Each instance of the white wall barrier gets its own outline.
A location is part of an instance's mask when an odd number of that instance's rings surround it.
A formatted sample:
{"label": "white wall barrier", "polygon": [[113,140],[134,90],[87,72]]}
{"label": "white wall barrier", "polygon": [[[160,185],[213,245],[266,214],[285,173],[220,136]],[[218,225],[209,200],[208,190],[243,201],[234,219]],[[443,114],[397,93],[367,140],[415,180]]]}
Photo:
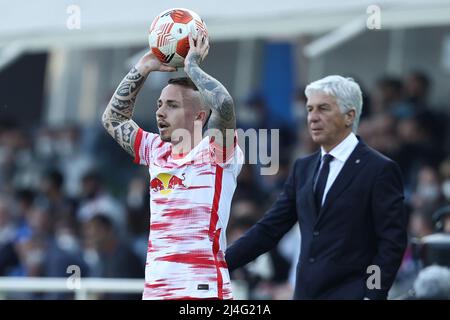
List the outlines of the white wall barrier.
{"label": "white wall barrier", "polygon": [[[75,299],[80,300],[92,299],[92,294],[105,293],[142,293],[144,286],[144,279],[124,279],[102,278],[81,278],[75,283],[68,278],[47,278],[25,277],[0,277],[0,299],[4,299],[6,293],[11,292],[70,292],[74,293]],[[246,283],[241,281],[232,281],[233,293],[236,300],[247,299],[247,294]]]}

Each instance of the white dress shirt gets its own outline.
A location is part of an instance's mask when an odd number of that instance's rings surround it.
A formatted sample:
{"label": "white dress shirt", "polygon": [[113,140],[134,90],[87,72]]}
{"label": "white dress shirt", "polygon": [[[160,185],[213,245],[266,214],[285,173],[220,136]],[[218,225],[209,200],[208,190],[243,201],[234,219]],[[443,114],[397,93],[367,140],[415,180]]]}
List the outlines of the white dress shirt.
{"label": "white dress shirt", "polygon": [[[328,192],[344,165],[346,161],[354,150],[359,142],[355,134],[352,131],[346,138],[328,153],[333,156],[333,158],[330,163],[330,169],[327,180],[322,200],[322,206],[326,198]],[[321,152],[322,159],[326,152],[322,147]],[[320,168],[321,169],[323,163],[321,163]]]}

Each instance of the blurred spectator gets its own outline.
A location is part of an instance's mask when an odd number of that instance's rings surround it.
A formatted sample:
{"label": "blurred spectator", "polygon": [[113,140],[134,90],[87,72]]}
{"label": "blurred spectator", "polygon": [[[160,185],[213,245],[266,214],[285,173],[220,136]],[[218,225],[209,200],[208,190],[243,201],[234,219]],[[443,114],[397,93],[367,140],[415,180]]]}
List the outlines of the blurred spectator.
{"label": "blurred spectator", "polygon": [[435,225],[436,231],[439,232],[450,234],[450,206],[448,205],[439,209],[433,214],[432,218]]}
{"label": "blurred spectator", "polygon": [[396,122],[392,115],[388,113],[378,113],[373,115],[370,119],[366,119],[361,122],[358,132],[367,144],[389,157],[395,157],[399,149],[399,141],[396,135]]}
{"label": "blurred spectator", "polygon": [[244,163],[242,167],[241,172],[237,179],[237,185],[235,193],[232,204],[233,205],[237,200],[244,199],[256,202],[257,203],[263,203],[267,200],[267,196],[257,182],[253,168],[254,166]]}
{"label": "blurred spectator", "polygon": [[[94,215],[84,222],[83,229],[84,242],[87,249],[95,251],[98,257],[94,271],[91,276],[111,278],[144,278],[144,266],[129,246],[118,237],[112,219],[108,216],[100,213]],[[142,295],[122,294],[104,294],[99,297],[105,299],[139,299]]]}
{"label": "blurred spectator", "polygon": [[[61,277],[66,278],[68,275],[68,266],[75,266],[79,268],[81,278],[89,275],[88,267],[82,257],[82,252],[77,231],[77,225],[74,219],[66,216],[66,217],[59,217],[54,226],[54,235],[50,237],[45,250],[45,261],[43,264],[42,276],[49,277]],[[43,296],[44,299],[73,299],[74,295],[73,293],[53,292]]]}
{"label": "blurred spectator", "polygon": [[450,269],[446,267],[438,266],[429,266],[421,271],[418,276],[414,283],[414,291],[416,299],[431,299],[450,300]]}
{"label": "blurred spectator", "polygon": [[423,118],[419,114],[417,116],[400,120],[397,127],[397,134],[400,145],[397,154],[394,158],[399,164],[403,171],[404,175],[406,189],[409,190],[416,184],[416,173],[424,166],[438,167],[442,160],[445,159],[445,153],[440,145],[440,140],[433,139],[428,128],[422,125]]}
{"label": "blurred spectator", "polygon": [[372,99],[371,94],[368,89],[364,86],[363,82],[358,76],[354,75],[349,75],[347,76],[351,78],[357,83],[358,83],[362,92],[362,98],[363,106],[361,115],[361,119],[364,119],[370,117],[374,112],[372,104]]}
{"label": "blurred spectator", "polygon": [[439,168],[439,173],[442,180],[441,189],[441,191],[446,200],[446,201],[450,203],[450,160],[448,157],[446,160],[442,162]]}
{"label": "blurred spectator", "polygon": [[37,160],[42,162],[53,161],[57,159],[56,144],[56,133],[54,129],[45,126],[38,129],[35,136],[34,147],[35,153]]}
{"label": "blurred spectator", "polygon": [[237,121],[237,127],[246,130],[252,128],[257,129],[264,128],[268,129],[269,127],[268,110],[264,96],[262,92],[258,90],[255,90],[248,95],[243,101],[243,105],[236,109],[237,113],[238,113],[236,117]]}
{"label": "blurred spectator", "polygon": [[431,81],[429,77],[424,72],[416,70],[412,72],[406,77],[405,81],[405,85],[406,101],[410,103],[413,107],[415,111],[428,108],[428,96],[431,85]]}
{"label": "blurred spectator", "polygon": [[433,215],[429,212],[415,212],[411,215],[408,233],[411,237],[400,268],[398,272],[396,282],[390,293],[392,297],[401,297],[408,294],[409,290],[411,290],[414,282],[423,267],[433,264],[439,264],[445,266],[450,266],[450,235],[444,235],[440,232],[446,232],[445,227],[445,221],[450,221],[450,205],[437,210]]}
{"label": "blurred spectator", "polygon": [[425,210],[428,209],[435,210],[443,204],[444,200],[443,196],[441,192],[441,185],[440,178],[438,174],[437,170],[432,167],[428,166],[422,166],[417,173],[417,182],[416,187],[411,199],[411,202],[414,208]]}
{"label": "blurred spectator", "polygon": [[373,114],[384,113],[388,111],[394,110],[402,103],[403,99],[403,84],[401,79],[399,78],[388,76],[384,76],[377,80],[376,85],[375,91],[373,96],[372,103]]}
{"label": "blurred spectator", "polygon": [[50,218],[50,215],[47,207],[42,206],[35,204],[32,207],[25,217],[25,222],[18,231],[16,237],[16,249],[19,259],[19,264],[15,272],[19,276],[44,276],[43,265],[45,259],[46,247],[53,231],[53,222]]}
{"label": "blurred spectator", "polygon": [[18,262],[17,256],[14,251],[14,245],[13,241],[15,237],[16,229],[13,219],[12,208],[9,199],[0,196],[0,276],[6,276],[10,271]]}
{"label": "blurred spectator", "polygon": [[285,266],[289,266],[289,270],[285,270],[283,276],[279,278],[281,279],[274,285],[272,297],[275,300],[287,300],[291,299],[294,293],[295,284],[296,278],[296,271],[298,264],[298,259],[300,254],[301,244],[301,236],[298,224],[295,224],[291,229],[280,241],[277,247],[277,249],[280,254],[285,260]]}
{"label": "blurred spectator", "polygon": [[[291,266],[291,258],[285,256],[278,247],[263,255],[253,262],[235,271],[231,275],[233,279],[245,280],[248,285],[249,299],[273,299],[275,292],[279,285],[286,283],[288,279]],[[235,202],[232,206],[230,222],[227,235],[228,243],[232,243],[245,233],[264,213],[256,203],[246,200],[240,200]]]}
{"label": "blurred spectator", "polygon": [[434,231],[431,213],[426,211],[416,211],[411,214],[409,221],[409,226],[408,231],[410,236],[416,238],[420,239],[424,237],[433,233]]}
{"label": "blurred spectator", "polygon": [[33,161],[32,142],[28,135],[17,127],[15,127],[3,132],[0,136],[0,170],[4,173],[0,173],[0,177],[5,177],[1,187],[6,189],[6,191],[11,192],[8,188],[19,188],[34,187],[38,184],[39,178],[39,174],[41,170],[41,163]]}
{"label": "blurred spectator", "polygon": [[15,232],[15,226],[13,221],[13,217],[12,208],[9,198],[0,197],[0,244],[6,243],[13,239]]}
{"label": "blurred spectator", "polygon": [[100,174],[96,171],[89,171],[82,177],[82,199],[78,210],[77,217],[83,222],[90,220],[96,213],[101,212],[111,219],[121,235],[124,235],[126,227],[126,219],[124,210],[121,204],[104,189]]}
{"label": "blurred spectator", "polygon": [[[405,78],[402,86],[395,81],[395,84],[391,82],[390,87],[398,92],[401,87],[403,88],[403,100],[401,101],[396,100],[395,103],[390,105],[389,111],[398,119],[404,119],[413,117],[419,113],[425,112],[429,107],[427,99],[430,85],[430,81],[427,75],[419,71],[412,72]],[[396,98],[400,97],[396,95]]]}
{"label": "blurred spectator", "polygon": [[127,210],[128,228],[131,244],[134,252],[141,260],[142,264],[145,264],[146,260],[146,255],[148,243],[150,212],[149,186],[147,181],[141,177],[135,177],[129,183],[126,201]]}
{"label": "blurred spectator", "polygon": [[308,131],[308,128],[309,127],[305,126],[299,130],[297,134],[298,134],[297,144],[294,148],[291,157],[291,161],[297,159],[314,152],[315,151],[319,148],[312,139]]}
{"label": "blurred spectator", "polygon": [[443,226],[442,229],[443,227],[443,232],[446,233],[450,234],[450,215],[446,215],[442,220],[443,220],[442,222]]}
{"label": "blurred spectator", "polygon": [[261,217],[264,212],[262,212],[257,202],[251,199],[246,198],[248,199],[236,199],[232,204],[231,212],[230,217],[231,220],[248,217],[256,221],[257,220]]}
{"label": "blurred spectator", "polygon": [[[278,166],[279,166],[277,174],[271,175],[262,175],[258,180],[265,193],[270,195],[274,198],[281,190],[287,177],[288,177],[291,166],[290,165],[290,152],[286,152],[285,149],[280,149],[280,152],[278,162]],[[271,199],[266,199],[270,202],[271,202]]]}
{"label": "blurred spectator", "polygon": [[300,129],[306,126],[307,122],[307,118],[306,105],[307,100],[306,96],[304,92],[305,88],[303,85],[302,87],[298,88],[295,95],[294,100],[292,107],[293,109],[292,113],[294,117],[295,123],[297,124],[297,128]]}
{"label": "blurred spectator", "polygon": [[[244,280],[247,285],[247,290],[249,294],[248,299],[261,299],[261,293],[256,290],[259,283],[264,279],[268,279],[271,275],[273,271],[268,260],[268,255],[266,254],[257,259],[257,260],[247,265],[232,272],[230,276],[232,280]],[[254,214],[250,214],[235,216],[232,214],[233,218],[230,222],[228,228],[228,235],[227,237],[229,245],[242,236],[258,219],[254,217]]]}
{"label": "blurred spectator", "polygon": [[51,169],[44,173],[44,174],[39,187],[42,195],[41,197],[41,201],[47,201],[50,213],[53,219],[66,217],[69,219],[74,216],[73,209],[73,205],[65,195],[63,188],[64,181],[64,177],[59,171],[55,169]]}
{"label": "blurred spectator", "polygon": [[[278,130],[279,138],[278,142],[276,146],[270,145],[272,130],[267,130],[267,139],[262,139],[261,135],[257,132],[256,136],[258,141],[257,148],[253,148],[249,143],[245,143],[243,150],[246,159],[245,163],[249,163],[249,157],[250,153],[258,152],[262,148],[272,155],[271,149],[272,147],[277,148],[280,150],[290,151],[291,148],[296,141],[296,127],[284,122],[278,123],[276,118],[270,116],[270,111],[267,105],[266,99],[263,92],[256,90],[248,95],[244,101],[244,105],[237,108],[237,128],[243,129],[245,131],[249,130],[272,129]],[[260,164],[258,163],[255,170],[259,169]]]}
{"label": "blurred spectator", "polygon": [[[80,197],[82,192],[80,183],[83,176],[96,165],[95,156],[85,150],[83,142],[81,138],[82,134],[81,128],[74,125],[70,125],[59,130],[57,134],[55,144],[58,157],[58,166],[61,170],[65,178],[65,185],[64,187],[69,197],[74,198]],[[94,134],[90,131],[90,135]]]}

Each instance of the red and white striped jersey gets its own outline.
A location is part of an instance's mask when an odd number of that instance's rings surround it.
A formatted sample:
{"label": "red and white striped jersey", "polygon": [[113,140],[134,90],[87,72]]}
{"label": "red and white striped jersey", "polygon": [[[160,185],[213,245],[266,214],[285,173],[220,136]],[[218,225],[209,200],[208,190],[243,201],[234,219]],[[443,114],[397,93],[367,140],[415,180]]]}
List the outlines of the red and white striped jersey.
{"label": "red and white striped jersey", "polygon": [[[223,158],[223,152],[207,136],[183,158],[172,157],[172,144],[161,141],[159,135],[140,130],[135,141],[135,162],[149,167],[151,207],[150,228],[145,275],[145,286],[142,299],[202,299],[209,298],[232,299],[230,277],[224,257],[226,246],[226,232],[232,199],[237,183],[237,177],[243,164],[243,154],[235,139],[234,147]],[[216,161],[222,159],[226,161]]]}

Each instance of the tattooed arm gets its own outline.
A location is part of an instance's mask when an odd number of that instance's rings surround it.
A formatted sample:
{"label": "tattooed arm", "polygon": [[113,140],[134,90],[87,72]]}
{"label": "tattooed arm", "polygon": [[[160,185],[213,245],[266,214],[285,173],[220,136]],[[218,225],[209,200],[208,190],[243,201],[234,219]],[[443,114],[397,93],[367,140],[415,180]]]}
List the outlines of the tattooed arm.
{"label": "tattooed arm", "polygon": [[119,144],[127,152],[134,157],[134,143],[139,126],[130,118],[132,118],[135,101],[138,93],[150,72],[155,71],[175,71],[175,68],[162,65],[153,54],[150,52],[143,56],[125,77],[119,85],[109,103],[102,117],[103,126],[107,131]]}
{"label": "tattooed arm", "polygon": [[224,146],[231,146],[234,142],[234,130],[236,127],[236,123],[233,99],[224,86],[217,80],[205,72],[199,67],[199,63],[205,58],[209,50],[209,41],[207,37],[193,39],[190,34],[189,39],[190,49],[185,60],[185,71],[198,88],[203,99],[206,105],[211,108],[212,113],[208,122],[208,129],[218,129],[222,133],[223,141],[215,139],[217,143]]}

